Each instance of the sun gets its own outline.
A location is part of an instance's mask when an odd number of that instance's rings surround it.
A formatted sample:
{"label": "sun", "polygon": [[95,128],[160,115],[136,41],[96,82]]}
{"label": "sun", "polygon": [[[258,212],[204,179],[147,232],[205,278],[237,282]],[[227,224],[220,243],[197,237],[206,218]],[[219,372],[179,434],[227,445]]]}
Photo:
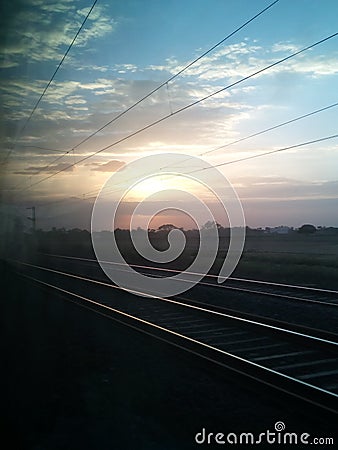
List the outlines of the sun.
{"label": "sun", "polygon": [[190,192],[195,191],[198,187],[197,183],[193,180],[189,178],[174,174],[163,174],[149,177],[139,181],[128,191],[124,198],[125,201],[136,201],[140,202],[155,194],[162,192],[164,197],[168,194],[168,190],[172,193],[170,194],[171,198],[175,191],[180,191]]}

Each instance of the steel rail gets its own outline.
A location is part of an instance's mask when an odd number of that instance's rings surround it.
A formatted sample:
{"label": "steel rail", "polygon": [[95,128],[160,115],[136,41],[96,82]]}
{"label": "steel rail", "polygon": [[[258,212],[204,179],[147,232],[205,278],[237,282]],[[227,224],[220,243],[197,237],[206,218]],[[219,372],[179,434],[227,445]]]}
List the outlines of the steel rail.
{"label": "steel rail", "polygon": [[[318,300],[275,292],[258,290],[226,285],[203,281],[198,281],[196,284],[222,289],[230,290],[247,293],[273,297],[316,304],[320,304],[332,307],[338,307],[338,303],[322,300]],[[312,290],[316,293],[333,294],[338,294],[338,291],[315,288],[311,288],[297,285],[291,285],[255,280],[250,280],[239,278],[229,277],[228,280],[237,282],[261,284],[265,286],[277,287],[285,289],[295,288],[299,289],[303,289],[307,291]],[[69,256],[44,254],[44,256],[50,256],[54,257],[84,261],[110,265],[116,265],[121,267],[127,267],[128,264],[115,263],[107,261],[101,261],[94,259]],[[129,264],[132,267],[145,270],[153,270],[158,272],[181,273],[181,271],[174,269],[167,269],[156,267],[134,264]],[[204,278],[216,279],[218,275],[206,274]],[[188,275],[201,275],[203,274],[187,271]],[[191,280],[186,280],[182,278],[180,281],[185,282],[191,282]],[[161,275],[152,275],[155,276],[161,277]],[[119,271],[124,270],[120,268]]]}
{"label": "steel rail", "polygon": [[[159,271],[163,271],[176,273],[180,273],[182,271],[175,269],[170,269],[151,266],[142,265],[136,264],[124,264],[108,261],[95,259],[91,258],[87,258],[64,255],[41,253],[39,254],[46,256],[62,258],[96,262],[98,263],[116,265],[129,266],[137,268],[142,268],[154,270]],[[229,280],[252,283],[255,283],[267,285],[284,287],[325,293],[334,294],[338,294],[338,290],[334,290],[319,288],[312,287],[299,285],[286,284],[261,280],[250,279],[233,277],[228,277]],[[218,279],[218,275],[209,274],[205,274],[198,272],[194,272],[186,271],[187,274],[200,276],[203,275],[206,277],[214,278]]]}
{"label": "steel rail", "polygon": [[[287,329],[249,319],[228,314],[202,307],[159,296],[154,294],[154,295],[147,294],[148,298],[181,306],[202,312],[246,323],[252,325],[261,327],[306,339],[313,340],[327,345],[331,345],[338,348],[338,342],[333,341]],[[83,281],[89,282],[110,288],[116,289],[142,296],[145,294],[140,291],[126,289],[112,284],[97,280],[57,270],[20,261],[14,260],[12,261],[25,266],[31,267],[45,271],[54,273]]]}
{"label": "steel rail", "polygon": [[[244,358],[172,330],[109,306],[98,302],[97,301],[43,281],[37,278],[22,274],[20,275],[30,280],[38,283],[44,286],[55,290],[64,295],[71,296],[90,305],[86,305],[70,300],[79,306],[90,310],[100,315],[147,334],[162,341],[203,358],[211,362],[234,371],[254,380],[284,392],[287,394],[312,404],[333,413],[338,414],[338,409],[334,406],[325,404],[316,398],[305,394],[312,393],[322,394],[327,398],[335,400],[338,398],[337,394],[293,377]],[[154,331],[150,332],[142,328],[145,326],[153,330],[164,332],[166,336],[170,335],[171,338],[179,338],[181,342],[189,343],[195,346],[190,348],[165,337],[157,335]],[[212,356],[213,355],[225,356],[232,361],[240,362],[244,367],[243,368],[233,367],[227,363],[219,360]],[[282,385],[284,381],[287,386],[299,386],[305,389],[301,392],[296,392]],[[98,308],[123,318],[119,319],[94,308]],[[211,356],[203,353],[202,349],[211,351]],[[257,373],[248,373],[247,367],[257,371]],[[262,378],[261,373],[267,374],[267,379]],[[127,323],[124,319],[132,320],[133,324]]]}

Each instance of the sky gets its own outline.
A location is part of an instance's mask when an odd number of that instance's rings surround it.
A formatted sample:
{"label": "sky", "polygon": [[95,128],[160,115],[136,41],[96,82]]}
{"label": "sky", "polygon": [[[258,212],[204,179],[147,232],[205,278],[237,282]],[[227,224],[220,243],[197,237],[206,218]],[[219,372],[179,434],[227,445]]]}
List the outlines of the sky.
{"label": "sky", "polygon": [[[142,157],[170,152],[200,157],[212,165],[225,164],[218,168],[235,189],[242,204],[247,225],[252,227],[286,225],[298,227],[305,223],[338,227],[338,139],[334,138],[243,161],[237,160],[309,142],[338,134],[338,106],[331,106],[338,102],[338,35],[308,50],[243,81],[239,80],[337,32],[338,3],[334,0],[281,0],[137,106],[81,144],[85,139],[159,86],[273,2],[260,0],[183,0],[160,1],[150,0],[98,1],[33,114],[33,109],[93,3],[83,0],[14,0],[2,5],[0,24],[1,64],[0,92],[2,109],[1,129],[1,213],[4,223],[18,216],[28,225],[26,207],[36,206],[38,225],[89,228],[92,204],[103,185],[118,170],[128,171],[128,164]],[[329,106],[326,110],[268,132],[246,139],[250,135]],[[186,222],[172,210],[152,223],[158,224],[167,219],[182,227]],[[126,137],[166,116],[162,122],[130,138]],[[141,186],[133,198],[129,197],[129,206],[145,196]],[[179,110],[223,88],[221,92],[180,112]],[[177,169],[187,173],[192,163],[188,157],[185,166]],[[119,200],[113,192],[106,202]],[[120,217],[122,226],[128,223],[127,217]],[[141,169],[135,179],[143,177]],[[109,145],[107,150],[94,154]]]}

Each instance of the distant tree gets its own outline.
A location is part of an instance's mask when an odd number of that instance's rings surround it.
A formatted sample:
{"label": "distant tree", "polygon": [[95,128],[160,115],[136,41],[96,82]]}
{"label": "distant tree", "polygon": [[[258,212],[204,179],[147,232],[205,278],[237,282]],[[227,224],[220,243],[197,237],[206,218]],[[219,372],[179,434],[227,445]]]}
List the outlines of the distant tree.
{"label": "distant tree", "polygon": [[314,225],[310,224],[304,224],[299,228],[298,232],[304,234],[312,234],[316,232],[316,227]]}
{"label": "distant tree", "polygon": [[217,228],[218,229],[222,228],[220,224],[214,221],[208,221],[203,225],[202,229],[208,230]]}
{"label": "distant tree", "polygon": [[178,229],[177,228],[175,225],[171,224],[164,224],[158,227],[159,232],[160,231],[170,231],[174,229]]}

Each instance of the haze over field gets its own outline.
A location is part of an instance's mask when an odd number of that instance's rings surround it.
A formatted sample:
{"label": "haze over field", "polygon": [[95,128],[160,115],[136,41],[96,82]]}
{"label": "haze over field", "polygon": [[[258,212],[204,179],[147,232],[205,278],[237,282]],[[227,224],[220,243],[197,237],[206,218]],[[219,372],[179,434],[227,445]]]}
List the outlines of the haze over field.
{"label": "haze over field", "polygon": [[[225,2],[196,0],[162,2],[150,1],[97,2],[46,91],[46,86],[93,4],[84,0],[58,0],[46,2],[27,0],[27,2],[11,1],[1,13],[1,102],[3,106],[1,159],[2,163],[2,222],[9,222],[19,216],[29,227],[27,207],[36,206],[38,228],[76,227],[89,229],[91,208],[97,194],[111,174],[139,158],[158,153],[176,152],[193,156],[199,155],[212,165],[225,164],[218,168],[233,185],[242,202],[247,224],[252,227],[286,225],[297,227],[307,222],[319,225],[338,226],[338,139],[318,140],[337,135],[338,37],[334,36],[310,49],[254,76],[250,75],[288,56],[337,32],[338,3],[333,0],[280,0],[250,23],[127,113],[85,141],[85,139],[173,76],[202,54],[269,5],[269,1],[229,0]],[[154,223],[171,222],[178,226],[188,226],[187,219],[167,210]],[[128,223],[131,209],[143,189],[135,187],[136,197],[130,197],[120,218],[121,225]],[[327,109],[294,122],[248,139],[243,138],[323,108]],[[258,158],[235,161],[311,141],[318,141]],[[183,111],[177,111],[237,82],[238,83]],[[142,132],[136,131],[166,116],[168,118]],[[152,194],[159,187],[157,182],[147,186],[147,193]],[[185,166],[176,170],[194,169],[188,159]],[[107,206],[117,198],[107,197]],[[134,137],[123,139],[136,132]]]}

